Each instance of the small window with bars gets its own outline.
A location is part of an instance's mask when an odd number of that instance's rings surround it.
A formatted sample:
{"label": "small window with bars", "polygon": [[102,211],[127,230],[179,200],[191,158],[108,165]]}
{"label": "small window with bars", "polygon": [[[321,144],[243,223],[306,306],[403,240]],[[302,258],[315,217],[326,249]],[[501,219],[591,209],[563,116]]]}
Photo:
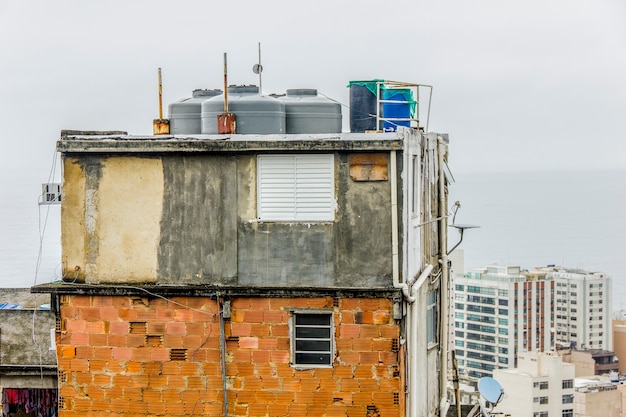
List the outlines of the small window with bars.
{"label": "small window with bars", "polygon": [[294,311],[292,315],[292,365],[299,367],[331,367],[333,363],[334,352],[333,327],[332,313],[328,312],[302,312]]}

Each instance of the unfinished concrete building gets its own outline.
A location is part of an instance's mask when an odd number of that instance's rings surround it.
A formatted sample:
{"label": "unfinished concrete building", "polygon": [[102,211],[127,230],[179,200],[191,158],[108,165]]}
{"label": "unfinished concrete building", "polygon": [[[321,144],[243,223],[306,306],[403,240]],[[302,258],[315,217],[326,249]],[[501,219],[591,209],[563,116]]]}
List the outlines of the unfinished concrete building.
{"label": "unfinished concrete building", "polygon": [[392,132],[289,134],[190,134],[134,136],[118,132],[64,132],[57,144],[63,163],[62,248],[64,282],[35,286],[32,291],[52,294],[58,319],[57,344],[61,416],[96,415],[281,416],[431,416],[445,411],[446,386],[447,348],[447,258],[446,247],[447,209],[446,181],[447,135],[428,133],[413,127],[402,127]]}

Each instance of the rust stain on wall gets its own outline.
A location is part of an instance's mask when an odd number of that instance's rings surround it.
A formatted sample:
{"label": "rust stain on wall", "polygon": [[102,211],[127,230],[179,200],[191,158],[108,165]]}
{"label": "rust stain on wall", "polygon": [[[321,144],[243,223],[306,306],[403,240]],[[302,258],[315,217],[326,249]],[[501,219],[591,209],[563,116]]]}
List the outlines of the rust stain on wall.
{"label": "rust stain on wall", "polygon": [[388,154],[384,153],[357,153],[355,154],[350,154],[349,156],[350,176],[353,181],[384,181],[388,180]]}

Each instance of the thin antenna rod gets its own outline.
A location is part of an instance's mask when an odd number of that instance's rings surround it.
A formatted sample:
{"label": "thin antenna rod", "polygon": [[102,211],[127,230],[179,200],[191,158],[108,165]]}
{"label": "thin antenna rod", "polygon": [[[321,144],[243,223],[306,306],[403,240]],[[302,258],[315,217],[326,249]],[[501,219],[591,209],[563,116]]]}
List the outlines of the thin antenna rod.
{"label": "thin antenna rod", "polygon": [[227,54],[228,53],[224,52],[224,113],[228,113],[228,93],[227,74]]}
{"label": "thin antenna rod", "polygon": [[[260,70],[262,67],[261,62],[261,44],[262,43],[258,42],[258,62]],[[261,96],[262,94],[262,78],[261,74],[262,70],[259,71],[259,92]]]}
{"label": "thin antenna rod", "polygon": [[158,89],[159,109],[159,119],[161,120],[163,119],[162,102],[162,78],[161,69],[159,66],[158,71]]}

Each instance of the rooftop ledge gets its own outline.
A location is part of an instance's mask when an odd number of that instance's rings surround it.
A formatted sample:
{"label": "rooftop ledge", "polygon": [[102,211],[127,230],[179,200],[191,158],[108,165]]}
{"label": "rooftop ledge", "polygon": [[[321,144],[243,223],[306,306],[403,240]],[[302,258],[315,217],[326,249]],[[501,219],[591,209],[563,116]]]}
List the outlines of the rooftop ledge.
{"label": "rooftop ledge", "polygon": [[266,135],[252,134],[208,135],[129,135],[124,132],[96,132],[62,131],[61,137],[57,142],[57,151],[72,153],[121,153],[170,152],[242,152],[275,150],[288,151],[380,151],[401,150],[403,145],[403,132],[373,133],[296,134],[270,134]]}
{"label": "rooftop ledge", "polygon": [[41,284],[30,288],[32,293],[50,293],[54,295],[70,294],[75,295],[140,296],[159,296],[168,297],[175,296],[208,297],[219,295],[226,298],[237,297],[263,297],[278,298],[325,297],[348,298],[375,298],[400,299],[401,295],[400,290],[392,287],[372,287],[366,288],[356,287],[268,287],[193,285],[157,285],[89,284],[69,283],[57,282],[59,283]]}

